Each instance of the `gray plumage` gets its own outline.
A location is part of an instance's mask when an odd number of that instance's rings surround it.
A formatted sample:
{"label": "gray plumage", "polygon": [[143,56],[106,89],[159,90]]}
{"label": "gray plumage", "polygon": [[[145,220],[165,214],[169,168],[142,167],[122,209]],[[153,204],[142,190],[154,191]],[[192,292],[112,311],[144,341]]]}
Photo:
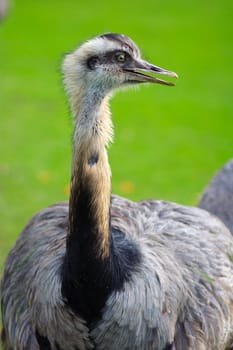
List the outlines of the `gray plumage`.
{"label": "gray plumage", "polygon": [[204,209],[215,215],[221,219],[233,234],[233,160],[229,160],[224,166],[213,178],[204,191],[202,195],[199,203],[199,207]]}
{"label": "gray plumage", "polygon": [[171,344],[170,349],[182,350],[189,349],[204,350],[231,349],[232,344],[233,302],[232,286],[233,288],[232,238],[226,228],[215,218],[200,209],[181,206],[177,204],[161,201],[146,201],[135,203],[119,198],[115,198],[111,217],[115,226],[128,233],[129,237],[139,244],[143,257],[142,262],[130,283],[126,283],[123,292],[113,293],[107,302],[103,312],[103,317],[92,332],[93,337],[98,349],[145,349],[165,349],[167,345]]}
{"label": "gray plumage", "polygon": [[[223,223],[204,210],[162,201],[144,201],[137,203],[115,196],[110,196],[110,175],[105,148],[111,137],[111,122],[106,97],[112,89],[120,87],[125,83],[154,82],[168,84],[161,80],[144,75],[144,70],[158,72],[175,76],[175,74],[151,65],[141,59],[139,51],[132,41],[122,35],[108,34],[89,41],[67,58],[64,65],[65,83],[74,116],[75,128],[70,202],[49,207],[37,214],[23,231],[7,259],[1,286],[4,350],[36,350],[40,349],[63,350],[80,350],[93,348],[101,350],[230,350],[233,346],[233,238]],[[38,344],[41,338],[47,347]],[[101,94],[97,95],[96,86],[100,89]],[[81,271],[79,276],[75,271]]]}
{"label": "gray plumage", "polygon": [[23,231],[9,255],[6,262],[4,276],[1,287],[2,309],[3,323],[5,336],[4,349],[27,350],[39,350],[39,346],[35,335],[37,329],[44,335],[49,331],[49,339],[51,342],[51,349],[56,349],[56,341],[62,349],[72,350],[77,349],[92,349],[91,342],[89,339],[88,330],[83,320],[75,315],[65,304],[61,295],[61,271],[62,262],[65,252],[66,229],[68,217],[68,207],[67,203],[61,203],[50,207],[37,214]]}
{"label": "gray plumage", "polygon": [[[176,204],[160,201],[146,201],[139,203],[134,203],[118,197],[113,197],[111,212],[112,225],[120,229],[140,245],[143,256],[143,261],[131,282],[125,284],[124,292],[116,292],[111,295],[104,308],[102,319],[91,332],[98,349],[163,349],[167,343],[174,343],[173,349],[229,349],[232,340],[233,308],[233,268],[231,258],[233,251],[232,238],[227,230],[219,221],[201,209],[184,207]],[[64,203],[49,208],[36,215],[21,235],[6,262],[5,275],[2,286],[3,310],[3,324],[8,326],[9,338],[15,349],[39,349],[38,346],[28,347],[27,343],[32,341],[35,325],[50,341],[53,349],[57,349],[53,343],[56,341],[62,349],[91,349],[87,330],[80,319],[64,305],[60,293],[61,284],[59,271],[65,252],[66,227],[68,219],[68,204]],[[4,348],[10,349],[12,345]]]}

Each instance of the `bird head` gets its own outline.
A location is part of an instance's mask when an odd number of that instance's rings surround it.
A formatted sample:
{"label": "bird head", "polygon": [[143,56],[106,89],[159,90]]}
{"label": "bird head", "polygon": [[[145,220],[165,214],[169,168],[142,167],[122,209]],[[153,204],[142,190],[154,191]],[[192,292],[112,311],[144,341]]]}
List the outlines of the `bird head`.
{"label": "bird head", "polygon": [[177,74],[154,65],[142,59],[139,49],[133,41],[125,35],[108,33],[97,37],[88,41],[83,44],[76,50],[72,53],[66,56],[63,65],[64,81],[69,94],[75,93],[75,90],[83,91],[86,93],[88,89],[99,93],[105,95],[115,89],[126,86],[144,83],[156,83],[171,86],[175,84],[161,79],[155,76],[155,74],[171,76],[177,78]]}

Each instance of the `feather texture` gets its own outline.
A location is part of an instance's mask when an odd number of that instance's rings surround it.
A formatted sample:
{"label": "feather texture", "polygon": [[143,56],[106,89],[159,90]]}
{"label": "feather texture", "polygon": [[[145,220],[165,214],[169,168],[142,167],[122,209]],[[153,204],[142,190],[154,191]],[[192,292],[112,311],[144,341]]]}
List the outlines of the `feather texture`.
{"label": "feather texture", "polygon": [[233,234],[233,160],[229,160],[224,166],[213,178],[208,185],[200,198],[199,207],[204,209],[215,215],[221,219]]}
{"label": "feather texture", "polygon": [[[200,350],[205,349],[220,350],[230,348],[233,325],[233,264],[229,256],[232,248],[232,237],[220,221],[201,209],[184,207],[176,204],[160,201],[147,201],[135,203],[113,195],[111,202],[111,226],[126,233],[126,238],[137,242],[144,257],[132,280],[124,285],[123,291],[111,293],[102,312],[102,319],[93,326],[91,337],[97,349],[156,349],[161,350],[173,342],[175,350],[192,349]],[[4,277],[2,284],[3,316],[5,331],[17,350],[25,349],[33,334],[37,331],[48,338],[52,349],[56,349],[56,343],[62,349],[91,349],[92,345],[85,322],[72,312],[61,298],[60,269],[65,252],[65,231],[68,221],[68,205],[64,203],[49,208],[37,214],[23,232],[7,260]],[[13,305],[11,294],[15,295]]]}
{"label": "feather texture", "polygon": [[18,350],[39,349],[38,345],[27,347],[33,333],[35,344],[36,332],[48,338],[51,345],[51,350],[57,350],[55,342],[59,345],[61,349],[79,350],[92,349],[91,341],[89,340],[88,331],[84,321],[78,317],[68,308],[61,296],[61,269],[65,251],[66,233],[66,229],[68,222],[68,207],[67,203],[61,204],[47,208],[36,215],[22,233],[8,257],[6,262],[4,275],[1,287],[2,293],[2,309],[4,329],[11,346],[4,346],[7,350],[13,348]]}

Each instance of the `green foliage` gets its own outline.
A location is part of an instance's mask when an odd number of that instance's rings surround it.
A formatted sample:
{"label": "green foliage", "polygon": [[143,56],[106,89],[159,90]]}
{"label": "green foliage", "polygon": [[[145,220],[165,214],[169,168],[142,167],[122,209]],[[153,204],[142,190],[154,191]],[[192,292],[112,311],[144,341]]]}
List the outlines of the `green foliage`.
{"label": "green foliage", "polygon": [[232,156],[233,105],[232,101],[233,79],[233,48],[232,43],[233,31],[232,18],[233,2],[226,0],[189,1],[177,0],[130,2],[120,0],[116,2],[102,1],[36,1],[20,0],[13,3],[8,16],[0,25],[0,147],[1,151],[0,166],[0,208],[1,218],[0,241],[0,271],[9,250],[21,230],[33,213],[50,204],[67,199],[70,170],[71,138],[71,125],[69,110],[62,86],[60,68],[63,54],[73,49],[84,40],[106,31],[121,32],[131,36],[142,49],[144,56],[153,63],[177,72],[180,77],[175,88],[156,85],[141,88],[137,91],[120,92],[112,102],[113,117],[116,129],[116,143],[110,148],[110,159],[113,175],[113,192],[137,200],[143,198],[158,198],[190,204],[195,204],[201,191],[215,171]]}

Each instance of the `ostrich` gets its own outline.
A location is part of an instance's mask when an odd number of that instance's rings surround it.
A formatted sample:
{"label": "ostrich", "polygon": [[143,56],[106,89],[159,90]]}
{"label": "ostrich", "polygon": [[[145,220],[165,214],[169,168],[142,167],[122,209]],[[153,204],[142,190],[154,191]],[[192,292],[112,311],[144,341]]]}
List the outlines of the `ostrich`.
{"label": "ostrich", "polygon": [[222,220],[233,234],[233,158],[224,165],[224,166],[214,177],[206,188],[202,195],[199,203],[199,207],[204,209],[215,215]]}
{"label": "ostrich", "polygon": [[1,289],[3,328],[2,337],[5,350],[16,349],[84,350],[94,348],[98,350],[214,350],[233,349],[233,264],[230,257],[233,241],[231,234],[219,220],[203,210],[158,200],[143,201],[136,203],[120,197],[111,195],[111,174],[106,149],[113,136],[111,118],[108,104],[112,91],[122,87],[145,83],[172,84],[147,73],[156,73],[176,77],[175,73],[162,69],[143,60],[137,47],[131,39],[123,35],[110,33],[99,36],[84,43],[76,51],[67,55],[63,63],[64,83],[68,94],[74,121],[73,151],[70,198],[68,203],[63,203],[52,206],[36,214],[23,231],[7,259]]}

